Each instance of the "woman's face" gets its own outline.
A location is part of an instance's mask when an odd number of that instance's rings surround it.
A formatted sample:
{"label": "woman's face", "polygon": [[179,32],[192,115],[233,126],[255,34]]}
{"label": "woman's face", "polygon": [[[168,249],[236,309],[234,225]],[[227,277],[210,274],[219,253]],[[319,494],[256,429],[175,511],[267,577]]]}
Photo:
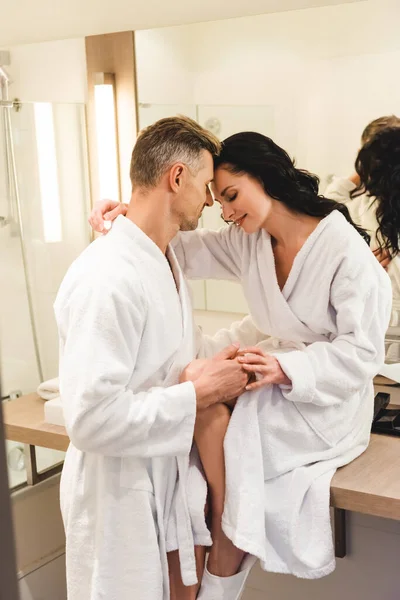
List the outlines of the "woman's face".
{"label": "woman's face", "polygon": [[220,167],[216,169],[213,182],[211,184],[211,190],[215,201],[220,202],[222,209],[222,216],[227,221],[233,221],[237,227],[242,227],[246,233],[254,233],[263,227],[271,211],[272,205],[272,198],[266,194],[261,184],[255,179],[246,174],[233,174],[224,168]]}

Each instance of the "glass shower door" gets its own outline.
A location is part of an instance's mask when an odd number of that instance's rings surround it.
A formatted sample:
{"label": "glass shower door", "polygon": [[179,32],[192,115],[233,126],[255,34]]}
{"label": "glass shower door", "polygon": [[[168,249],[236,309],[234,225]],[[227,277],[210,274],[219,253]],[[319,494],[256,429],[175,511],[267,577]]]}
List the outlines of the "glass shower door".
{"label": "glass shower door", "polygon": [[[0,354],[3,396],[11,396],[10,402],[18,391],[24,394],[34,392],[40,382],[58,376],[58,337],[53,311],[53,305],[58,288],[68,267],[90,241],[90,230],[87,222],[89,202],[84,106],[72,104],[22,103],[19,110],[1,108],[10,111],[12,138],[18,188],[18,195],[9,175],[10,170],[7,158],[10,148],[2,117],[0,127],[0,218],[0,261],[0,283],[2,292],[0,303]],[[26,481],[23,445],[7,442],[10,486],[14,487]],[[36,454],[38,471],[61,461],[63,454],[53,450],[39,449]]]}
{"label": "glass shower door", "polygon": [[[4,112],[11,109],[2,108],[0,114],[0,284],[1,288],[0,301],[0,346],[2,389],[2,401],[10,401],[19,395],[34,390],[40,381],[40,377],[35,349],[30,310],[21,243],[21,235],[17,211],[15,205],[15,190],[13,185],[11,148],[8,115]],[[23,451],[12,442],[6,441],[6,450],[9,463],[9,486],[14,487],[26,481]]]}
{"label": "glass shower door", "polygon": [[[6,125],[4,114],[0,113],[0,161],[0,284],[2,292],[0,302],[0,350],[2,369],[2,396],[14,396],[16,392],[25,393],[35,388],[39,382],[39,375],[32,332],[27,289],[22,255],[20,230],[17,211],[15,207],[15,193],[12,182],[10,149],[9,140],[6,136]],[[2,108],[2,111],[11,110]]]}

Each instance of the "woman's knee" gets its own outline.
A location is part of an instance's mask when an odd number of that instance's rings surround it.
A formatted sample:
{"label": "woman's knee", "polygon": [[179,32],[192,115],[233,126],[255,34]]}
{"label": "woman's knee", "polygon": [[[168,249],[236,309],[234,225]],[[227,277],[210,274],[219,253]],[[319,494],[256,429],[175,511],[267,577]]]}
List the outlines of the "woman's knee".
{"label": "woman's knee", "polygon": [[195,428],[201,431],[205,429],[212,429],[215,434],[215,430],[226,428],[231,416],[231,412],[228,406],[222,403],[218,403],[197,413]]}

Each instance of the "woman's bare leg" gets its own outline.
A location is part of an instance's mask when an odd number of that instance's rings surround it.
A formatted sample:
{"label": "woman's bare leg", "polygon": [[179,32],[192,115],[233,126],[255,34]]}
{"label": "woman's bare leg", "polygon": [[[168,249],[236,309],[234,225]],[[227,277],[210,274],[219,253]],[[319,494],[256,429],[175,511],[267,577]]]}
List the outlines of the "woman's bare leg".
{"label": "woman's bare leg", "polygon": [[191,586],[185,586],[182,582],[178,550],[168,553],[169,578],[170,584],[170,600],[195,600],[199,590],[204,569],[206,548],[201,546],[196,546],[195,550],[198,584]]}
{"label": "woman's bare leg", "polygon": [[223,404],[217,404],[197,414],[194,437],[209,487],[211,518],[211,531],[213,543],[207,564],[209,572],[217,576],[226,577],[236,574],[245,555],[243,551],[235,547],[223,532],[221,523],[225,499],[225,468],[224,449],[223,445],[231,414],[229,408]]}

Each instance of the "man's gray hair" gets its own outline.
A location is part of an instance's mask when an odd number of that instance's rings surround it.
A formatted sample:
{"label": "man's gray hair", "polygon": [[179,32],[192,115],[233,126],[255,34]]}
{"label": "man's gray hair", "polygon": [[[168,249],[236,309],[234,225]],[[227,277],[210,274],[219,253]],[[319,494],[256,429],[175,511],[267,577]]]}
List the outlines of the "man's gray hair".
{"label": "man's gray hair", "polygon": [[160,120],[146,128],[140,133],[132,153],[130,169],[130,176],[133,188],[141,187],[146,188],[151,188],[157,185],[164,173],[175,163],[181,162],[194,170],[200,169],[200,157],[203,150],[210,152],[214,156],[219,155],[221,148],[221,143],[212,133],[206,130],[193,120],[184,116],[178,116]]}

